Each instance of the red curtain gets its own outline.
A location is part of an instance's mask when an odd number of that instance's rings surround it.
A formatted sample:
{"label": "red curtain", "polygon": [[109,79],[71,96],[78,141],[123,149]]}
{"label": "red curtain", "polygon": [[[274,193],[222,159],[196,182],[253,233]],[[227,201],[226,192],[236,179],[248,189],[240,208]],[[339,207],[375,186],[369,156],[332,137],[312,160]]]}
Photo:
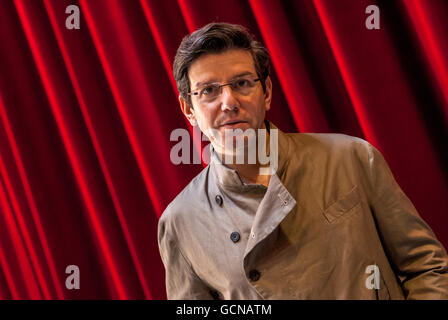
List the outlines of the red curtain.
{"label": "red curtain", "polygon": [[[1,0],[0,9],[0,299],[165,299],[164,272],[157,246],[157,221],[166,206],[202,168],[201,164],[175,165],[170,162],[170,133],[177,128],[189,128],[178,107],[176,86],[171,72],[173,56],[183,36],[208,22],[221,21],[242,24],[251,30],[268,48],[272,57],[273,103],[267,117],[285,132],[338,132],[360,137],[369,141],[383,153],[400,185],[444,245],[448,247],[448,173],[447,169],[448,79],[448,3],[443,0],[319,0],[273,1],[129,0]],[[65,28],[66,6],[79,5],[81,22],[79,30]],[[366,28],[366,6],[374,4],[380,9],[380,30]],[[69,264],[79,266],[80,289],[67,290],[65,283]]]}

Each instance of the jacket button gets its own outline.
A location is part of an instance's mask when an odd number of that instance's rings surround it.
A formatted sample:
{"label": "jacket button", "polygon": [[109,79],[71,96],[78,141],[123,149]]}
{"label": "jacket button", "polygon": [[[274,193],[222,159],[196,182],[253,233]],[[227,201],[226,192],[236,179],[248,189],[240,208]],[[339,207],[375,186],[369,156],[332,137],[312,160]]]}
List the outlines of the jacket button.
{"label": "jacket button", "polygon": [[232,232],[230,235],[230,239],[235,243],[239,241],[240,239],[240,234],[237,232]]}
{"label": "jacket button", "polygon": [[220,300],[220,294],[215,290],[210,290],[209,292],[214,300]]}
{"label": "jacket button", "polygon": [[260,272],[258,270],[254,269],[249,272],[249,278],[253,281],[258,281],[260,277]]}
{"label": "jacket button", "polygon": [[215,199],[216,203],[220,206],[222,205],[223,201],[222,197],[220,195],[216,195]]}

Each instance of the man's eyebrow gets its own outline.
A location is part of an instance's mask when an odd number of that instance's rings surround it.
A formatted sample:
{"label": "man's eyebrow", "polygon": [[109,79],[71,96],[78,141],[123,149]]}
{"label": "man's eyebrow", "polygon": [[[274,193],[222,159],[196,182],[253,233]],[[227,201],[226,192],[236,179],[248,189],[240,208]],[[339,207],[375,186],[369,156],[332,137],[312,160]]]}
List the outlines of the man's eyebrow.
{"label": "man's eyebrow", "polygon": [[[205,85],[213,83],[217,83],[219,81],[215,80],[207,80],[209,81],[198,82],[195,87],[198,88]],[[245,72],[240,73],[234,76],[229,80],[231,80],[248,75],[254,75],[254,73],[249,71],[245,71]]]}
{"label": "man's eyebrow", "polygon": [[232,77],[231,80],[241,77],[248,75],[253,75],[253,72],[248,71],[244,71],[246,72],[243,72]]}
{"label": "man's eyebrow", "polygon": [[209,81],[200,82],[196,83],[196,87],[195,85],[196,88],[209,84],[218,82],[215,80],[207,80]]}

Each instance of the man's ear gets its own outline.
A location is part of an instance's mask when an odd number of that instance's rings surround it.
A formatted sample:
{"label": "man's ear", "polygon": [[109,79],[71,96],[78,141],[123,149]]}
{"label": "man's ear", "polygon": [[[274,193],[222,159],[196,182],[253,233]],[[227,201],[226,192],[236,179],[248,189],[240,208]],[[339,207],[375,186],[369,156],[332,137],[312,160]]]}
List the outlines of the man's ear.
{"label": "man's ear", "polygon": [[190,105],[180,94],[178,98],[180,105],[180,107],[183,113],[186,117],[192,126],[196,126],[197,125],[197,121],[195,115],[195,111],[191,105]]}
{"label": "man's ear", "polygon": [[264,92],[265,98],[265,102],[266,110],[267,112],[270,108],[272,97],[272,83],[270,77],[268,76],[265,81],[265,94]]}

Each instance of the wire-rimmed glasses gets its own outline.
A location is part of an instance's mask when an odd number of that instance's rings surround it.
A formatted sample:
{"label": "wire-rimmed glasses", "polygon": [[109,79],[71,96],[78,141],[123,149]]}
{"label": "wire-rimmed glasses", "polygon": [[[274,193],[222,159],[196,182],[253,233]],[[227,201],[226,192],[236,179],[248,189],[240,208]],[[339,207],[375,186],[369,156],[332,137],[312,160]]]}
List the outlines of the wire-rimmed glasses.
{"label": "wire-rimmed glasses", "polygon": [[239,94],[244,96],[248,95],[252,92],[254,87],[256,86],[256,82],[261,80],[259,78],[253,79],[250,77],[240,77],[235,79],[228,83],[223,84],[217,83],[213,83],[207,84],[195,90],[188,93],[187,94],[191,96],[193,95],[198,97],[198,101],[201,103],[209,103],[214,101],[217,97],[221,95],[223,86],[230,86],[233,91]]}

